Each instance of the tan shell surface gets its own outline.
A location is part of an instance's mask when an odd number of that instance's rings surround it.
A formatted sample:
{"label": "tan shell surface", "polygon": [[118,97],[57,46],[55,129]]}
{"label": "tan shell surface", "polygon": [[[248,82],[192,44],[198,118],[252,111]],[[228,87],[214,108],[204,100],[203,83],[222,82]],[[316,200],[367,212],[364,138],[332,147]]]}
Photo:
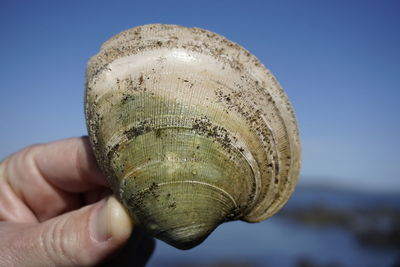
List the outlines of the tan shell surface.
{"label": "tan shell surface", "polygon": [[261,221],[273,215],[286,203],[295,186],[300,166],[300,146],[298,128],[293,110],[285,94],[272,74],[247,50],[217,34],[197,28],[155,24],[137,27],[120,33],[104,43],[100,52],[89,61],[87,69],[86,96],[86,116],[89,133],[97,159],[119,199],[126,205],[134,219],[155,236],[179,248],[189,248],[198,244],[222,222],[237,219],[253,222]]}

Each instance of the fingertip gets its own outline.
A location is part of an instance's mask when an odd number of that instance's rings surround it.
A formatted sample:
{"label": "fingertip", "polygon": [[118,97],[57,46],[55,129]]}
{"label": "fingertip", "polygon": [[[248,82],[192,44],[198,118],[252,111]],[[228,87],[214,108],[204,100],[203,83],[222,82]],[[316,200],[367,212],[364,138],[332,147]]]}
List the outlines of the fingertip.
{"label": "fingertip", "polygon": [[97,210],[95,210],[93,215],[91,219],[91,231],[93,239],[100,243],[105,242],[110,242],[114,244],[119,244],[123,243],[128,240],[132,232],[133,227],[133,223],[129,215],[125,209],[120,203],[114,196],[110,196],[109,198],[100,202]]}
{"label": "fingertip", "polygon": [[76,157],[76,165],[78,169],[79,173],[82,177],[85,177],[90,180],[90,182],[97,185],[104,186],[108,187],[108,183],[105,178],[105,177],[100,168],[96,159],[91,142],[87,136],[82,136],[74,139],[79,141],[78,142]]}
{"label": "fingertip", "polygon": [[124,241],[128,240],[132,232],[133,228],[133,221],[124,206],[112,195],[107,201],[108,216],[109,224],[109,229],[110,235],[112,239],[120,241]]}

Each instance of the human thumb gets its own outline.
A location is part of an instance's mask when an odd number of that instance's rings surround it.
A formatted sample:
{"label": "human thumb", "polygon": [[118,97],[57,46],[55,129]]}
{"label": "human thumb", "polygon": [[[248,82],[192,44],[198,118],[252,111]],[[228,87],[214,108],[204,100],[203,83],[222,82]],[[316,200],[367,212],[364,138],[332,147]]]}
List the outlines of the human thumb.
{"label": "human thumb", "polygon": [[124,244],[128,239],[132,231],[132,222],[126,211],[118,201],[113,197],[108,198],[96,203],[62,215],[42,223],[36,224],[21,224],[4,222],[0,224],[0,234],[2,238],[0,245],[3,248],[0,254],[0,265],[13,266],[88,266],[98,264],[104,260]]}

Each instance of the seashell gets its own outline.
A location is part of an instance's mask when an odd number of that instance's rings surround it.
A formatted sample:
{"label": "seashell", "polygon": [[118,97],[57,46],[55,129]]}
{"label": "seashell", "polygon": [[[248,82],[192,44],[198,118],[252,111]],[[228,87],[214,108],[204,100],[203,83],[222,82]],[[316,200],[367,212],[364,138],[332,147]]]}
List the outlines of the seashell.
{"label": "seashell", "polygon": [[203,29],[169,25],[154,24],[141,26],[119,33],[104,43],[99,53],[90,59],[87,67],[85,107],[88,131],[98,163],[105,174],[115,194],[127,208],[134,220],[154,236],[180,249],[187,249],[198,245],[221,223],[238,219],[250,222],[257,222],[272,216],[286,203],[296,184],[300,165],[300,146],[298,129],[293,109],[276,79],[255,57],[242,47],[219,35]]}

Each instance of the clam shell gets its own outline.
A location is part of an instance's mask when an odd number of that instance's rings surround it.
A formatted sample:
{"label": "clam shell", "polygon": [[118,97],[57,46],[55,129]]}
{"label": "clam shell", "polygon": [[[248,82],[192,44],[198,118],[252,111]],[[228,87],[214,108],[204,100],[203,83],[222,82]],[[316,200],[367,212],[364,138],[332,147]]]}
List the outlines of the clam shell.
{"label": "clam shell", "polygon": [[247,50],[219,35],[203,29],[154,24],[141,26],[119,33],[104,43],[99,53],[89,60],[87,71],[85,108],[89,135],[99,164],[106,176],[115,194],[128,209],[134,220],[156,237],[178,248],[187,249],[199,244],[222,222],[240,219],[249,222],[258,222],[275,214],[286,202],[293,191],[298,176],[300,164],[300,146],[298,129],[294,113],[286,95],[273,75]]}

